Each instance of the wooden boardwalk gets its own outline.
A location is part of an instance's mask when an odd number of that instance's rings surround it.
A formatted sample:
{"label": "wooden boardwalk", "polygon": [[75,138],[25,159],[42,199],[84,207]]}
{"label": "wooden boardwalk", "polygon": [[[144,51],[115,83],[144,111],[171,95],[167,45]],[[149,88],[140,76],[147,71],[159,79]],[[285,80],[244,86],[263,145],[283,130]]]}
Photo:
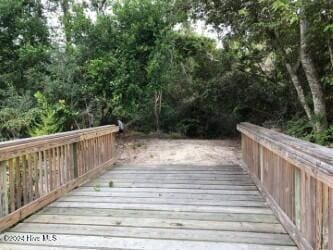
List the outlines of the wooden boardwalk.
{"label": "wooden boardwalk", "polygon": [[175,165],[137,166],[129,165],[117,166],[106,172],[96,179],[74,190],[12,228],[0,236],[0,249],[114,249],[187,250],[206,249],[210,250],[257,249],[296,249],[295,245],[276,218],[251,180],[248,174],[240,167],[236,165],[219,166]]}

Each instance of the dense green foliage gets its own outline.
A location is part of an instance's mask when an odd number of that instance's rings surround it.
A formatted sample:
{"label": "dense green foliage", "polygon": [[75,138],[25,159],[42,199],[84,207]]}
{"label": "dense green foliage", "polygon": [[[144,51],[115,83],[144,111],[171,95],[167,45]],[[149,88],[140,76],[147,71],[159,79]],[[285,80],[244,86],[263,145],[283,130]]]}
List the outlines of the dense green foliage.
{"label": "dense green foliage", "polygon": [[[221,31],[230,30],[224,39],[225,48],[232,48],[233,54],[241,55],[237,67],[247,74],[260,77],[263,82],[276,84],[274,96],[279,96],[273,103],[279,102],[283,105],[274,110],[280,110],[281,115],[288,114],[284,117],[274,116],[273,123],[284,128],[290,134],[323,144],[333,143],[332,125],[333,117],[333,39],[333,6],[331,1],[323,0],[318,1],[302,0],[293,1],[285,0],[261,0],[257,1],[237,0],[196,0],[183,3],[194,10],[192,15],[206,18],[208,22]],[[282,89],[288,89],[293,92],[286,94]],[[286,109],[289,105],[293,106],[291,110]],[[265,103],[260,102],[262,107],[266,107]]]}
{"label": "dense green foliage", "polygon": [[[118,117],[135,129],[147,132],[177,133],[188,136],[213,138],[235,134],[235,124],[241,121],[249,121],[254,123],[285,128],[290,134],[323,144],[332,142],[333,63],[332,32],[332,9],[327,2],[268,0],[253,1],[235,0],[219,1],[207,0],[188,1],[172,0],[94,0],[81,2],[70,0],[49,1],[33,0],[0,1],[0,138],[12,138],[41,135],[62,131],[114,123]],[[306,34],[307,44],[323,89],[326,108],[324,113],[317,110],[308,76],[299,64],[296,68],[300,44],[299,24],[301,19],[298,14],[300,9],[305,11],[310,24]],[[222,48],[218,47],[214,40],[197,34],[191,26],[191,18],[204,18],[224,35]],[[286,68],[286,63],[291,63],[305,93],[305,101],[311,110],[307,114]]]}

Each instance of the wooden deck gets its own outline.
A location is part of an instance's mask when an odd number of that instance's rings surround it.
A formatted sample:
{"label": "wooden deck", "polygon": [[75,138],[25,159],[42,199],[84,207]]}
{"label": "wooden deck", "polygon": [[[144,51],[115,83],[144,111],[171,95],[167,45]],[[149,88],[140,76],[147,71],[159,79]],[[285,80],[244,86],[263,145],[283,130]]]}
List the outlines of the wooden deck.
{"label": "wooden deck", "polygon": [[217,250],[225,249],[229,250],[238,249],[296,249],[295,245],[266,203],[247,173],[239,166],[198,166],[194,165],[142,166],[125,165],[116,166],[96,179],[74,190],[12,228],[0,236],[0,249],[137,249],[193,250],[202,249]]}

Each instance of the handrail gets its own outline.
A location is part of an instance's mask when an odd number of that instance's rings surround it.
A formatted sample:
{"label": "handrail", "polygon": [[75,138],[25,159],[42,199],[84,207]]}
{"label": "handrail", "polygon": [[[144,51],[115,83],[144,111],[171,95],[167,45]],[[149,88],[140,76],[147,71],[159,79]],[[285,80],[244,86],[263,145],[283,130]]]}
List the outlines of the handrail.
{"label": "handrail", "polygon": [[101,130],[106,128],[115,127],[114,125],[104,125],[106,126],[94,127],[90,128],[73,130],[71,131],[61,132],[49,135],[45,135],[33,137],[25,138],[21,139],[17,139],[1,142],[0,143],[0,148],[16,145],[20,144],[33,142],[38,141],[46,140],[54,138],[58,138],[64,136],[72,135],[90,132],[91,131]]}
{"label": "handrail", "polygon": [[23,153],[28,153],[40,150],[41,146],[45,149],[53,147],[57,145],[62,145],[69,144],[80,141],[83,137],[92,136],[92,137],[110,133],[110,132],[117,131],[118,127],[111,125],[107,126],[94,128],[84,129],[62,133],[51,135],[44,136],[28,139],[16,140],[2,143],[4,144],[0,146],[0,160],[4,160],[8,158],[12,158]]}
{"label": "handrail", "polygon": [[333,249],[333,150],[322,146],[291,137],[275,131],[264,128],[248,123],[242,123],[237,126],[238,131],[242,133],[242,148],[243,160],[250,174],[259,188],[266,197],[268,202],[277,215],[284,226],[298,245],[300,249]]}
{"label": "handrail", "polygon": [[237,126],[238,131],[258,142],[273,151],[281,157],[291,162],[300,168],[305,170],[309,174],[314,177],[319,179],[326,184],[333,187],[333,149],[328,148],[320,145],[304,141],[278,132],[248,123],[242,123]]}
{"label": "handrail", "polygon": [[110,166],[115,160],[115,138],[114,134],[118,131],[118,127],[111,125],[99,127],[79,130],[25,139],[21,139],[0,143],[0,231],[9,227],[58,198],[66,192],[76,187],[96,175],[106,167]]}

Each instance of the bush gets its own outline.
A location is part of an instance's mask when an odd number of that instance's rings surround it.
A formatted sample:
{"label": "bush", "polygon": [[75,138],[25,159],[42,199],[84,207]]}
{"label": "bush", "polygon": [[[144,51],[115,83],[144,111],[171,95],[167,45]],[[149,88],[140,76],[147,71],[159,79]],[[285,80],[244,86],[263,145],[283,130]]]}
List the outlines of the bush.
{"label": "bush", "polygon": [[299,118],[301,119],[294,119],[288,122],[287,123],[285,132],[290,135],[295,137],[315,143],[326,146],[332,147],[333,145],[333,125],[329,126],[330,127],[326,130],[322,132],[316,132],[314,131],[312,126],[309,121],[304,118]]}

